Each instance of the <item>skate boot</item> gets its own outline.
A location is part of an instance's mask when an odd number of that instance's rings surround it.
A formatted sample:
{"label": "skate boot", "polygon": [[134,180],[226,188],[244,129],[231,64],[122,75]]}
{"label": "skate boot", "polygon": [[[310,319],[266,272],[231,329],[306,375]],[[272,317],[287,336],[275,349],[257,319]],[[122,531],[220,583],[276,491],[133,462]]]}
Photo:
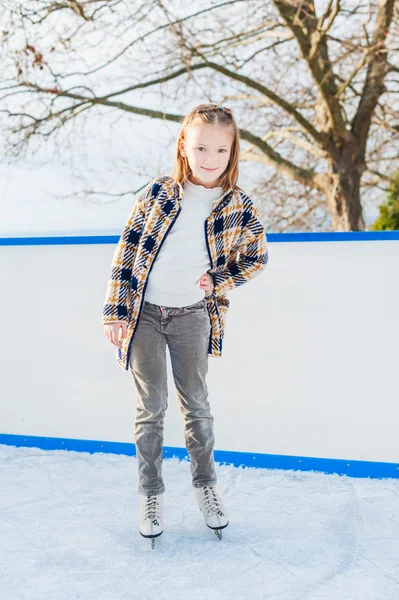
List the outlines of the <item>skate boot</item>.
{"label": "skate boot", "polygon": [[205,522],[208,527],[214,531],[215,534],[221,541],[222,537],[222,531],[229,523],[225,508],[222,501],[218,495],[214,486],[205,486],[200,488],[194,488],[197,501],[200,509],[204,517]]}
{"label": "skate boot", "polygon": [[155,495],[144,495],[140,494],[140,513],[139,532],[143,537],[152,539],[151,540],[152,549],[154,549],[155,543],[155,538],[160,536],[163,532],[163,494]]}

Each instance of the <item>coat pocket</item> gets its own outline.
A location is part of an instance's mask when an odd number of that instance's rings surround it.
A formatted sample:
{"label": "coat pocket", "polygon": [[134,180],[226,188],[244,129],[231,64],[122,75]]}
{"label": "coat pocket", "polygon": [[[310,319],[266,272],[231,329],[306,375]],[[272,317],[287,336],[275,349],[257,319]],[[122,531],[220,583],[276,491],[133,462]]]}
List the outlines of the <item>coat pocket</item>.
{"label": "coat pocket", "polygon": [[208,311],[210,315],[211,320],[214,324],[214,330],[218,335],[223,336],[224,330],[225,328],[226,318],[230,303],[230,300],[225,297],[227,296],[218,296],[211,294],[206,297],[208,306]]}
{"label": "coat pocket", "polygon": [[221,327],[222,331],[224,331],[226,322],[226,318],[230,303],[230,300],[225,296],[215,296],[216,303],[221,323]]}

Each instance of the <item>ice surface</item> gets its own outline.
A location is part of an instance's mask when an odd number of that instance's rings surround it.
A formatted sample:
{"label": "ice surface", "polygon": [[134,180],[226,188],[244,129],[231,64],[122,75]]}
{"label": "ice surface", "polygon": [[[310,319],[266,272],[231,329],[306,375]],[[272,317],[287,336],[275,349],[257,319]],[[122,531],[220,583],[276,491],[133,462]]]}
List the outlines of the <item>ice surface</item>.
{"label": "ice surface", "polygon": [[221,541],[206,527],[194,499],[189,462],[176,459],[163,460],[165,486],[165,531],[154,547],[138,533],[138,479],[136,458],[111,454],[95,454],[0,446],[0,600],[148,600],[190,599],[213,600],[252,599],[289,600],[399,600],[399,480],[360,479],[314,473],[246,468],[218,465],[219,488],[229,513],[230,523]]}

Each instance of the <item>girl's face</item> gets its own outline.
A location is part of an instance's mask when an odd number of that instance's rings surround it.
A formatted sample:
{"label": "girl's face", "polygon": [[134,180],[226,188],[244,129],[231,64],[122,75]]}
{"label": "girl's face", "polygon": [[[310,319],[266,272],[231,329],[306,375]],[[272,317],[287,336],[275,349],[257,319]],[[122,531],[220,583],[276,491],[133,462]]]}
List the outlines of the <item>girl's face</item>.
{"label": "girl's face", "polygon": [[233,132],[229,126],[223,126],[215,124],[205,124],[200,121],[194,122],[184,130],[186,139],[181,141],[180,146],[180,151],[182,155],[187,157],[192,174],[189,178],[192,183],[202,185],[208,188],[217,187],[219,179],[225,171],[229,161],[233,140]]}

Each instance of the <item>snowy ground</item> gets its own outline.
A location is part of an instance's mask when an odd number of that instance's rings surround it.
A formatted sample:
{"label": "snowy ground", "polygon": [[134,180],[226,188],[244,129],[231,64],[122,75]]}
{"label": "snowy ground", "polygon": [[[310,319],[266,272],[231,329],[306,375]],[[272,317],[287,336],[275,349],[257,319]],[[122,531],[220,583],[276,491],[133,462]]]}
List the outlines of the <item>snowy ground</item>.
{"label": "snowy ground", "polygon": [[210,600],[255,599],[288,600],[398,600],[399,594],[399,480],[369,480],[294,471],[237,468],[218,465],[219,487],[229,511],[230,523],[221,542],[205,525],[194,499],[188,462],[175,459],[164,460],[165,498],[165,530],[154,549],[137,531],[138,513],[137,466],[135,458],[108,454],[94,454],[0,446],[0,600],[119,600],[140,599],[172,600],[176,598]]}

